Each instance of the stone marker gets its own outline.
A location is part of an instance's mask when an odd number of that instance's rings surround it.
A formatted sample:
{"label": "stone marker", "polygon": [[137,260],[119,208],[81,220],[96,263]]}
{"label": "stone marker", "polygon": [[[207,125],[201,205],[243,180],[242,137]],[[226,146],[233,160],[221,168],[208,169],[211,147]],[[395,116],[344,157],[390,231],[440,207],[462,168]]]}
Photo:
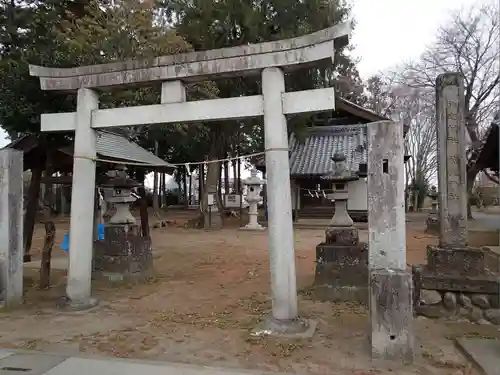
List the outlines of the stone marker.
{"label": "stone marker", "polygon": [[[467,198],[466,173],[467,164],[466,151],[466,139],[464,79],[460,73],[445,73],[436,78],[436,103],[438,171],[438,200],[439,246],[429,246],[427,250],[427,265],[413,265],[413,272],[415,283],[415,309],[417,314],[429,317],[463,318],[479,323],[488,321],[495,324],[494,315],[498,312],[499,304],[498,277],[500,269],[500,256],[488,248],[476,248],[468,246]],[[443,297],[438,304],[428,304],[421,296],[421,290],[437,290]]]}
{"label": "stone marker", "polygon": [[464,107],[464,84],[463,77],[458,73],[448,73],[439,75],[436,81],[436,103],[438,174],[439,192],[439,205],[440,237],[439,241],[440,247],[446,248],[455,247],[462,247],[467,245],[467,203],[466,174],[467,162],[465,150],[466,146]]}
{"label": "stone marker", "polygon": [[3,301],[4,306],[8,308],[15,307],[22,303],[23,293],[23,188],[23,152],[11,149],[0,150],[0,162],[1,166],[0,175],[0,241],[2,245],[0,249],[0,305]]}
{"label": "stone marker", "polygon": [[404,164],[403,127],[389,120],[376,123],[368,124],[368,204],[370,295],[371,339],[372,356],[378,358],[391,359],[410,364],[413,360],[414,339],[412,324],[413,320],[412,301],[412,278],[406,264],[406,246],[404,184]]}

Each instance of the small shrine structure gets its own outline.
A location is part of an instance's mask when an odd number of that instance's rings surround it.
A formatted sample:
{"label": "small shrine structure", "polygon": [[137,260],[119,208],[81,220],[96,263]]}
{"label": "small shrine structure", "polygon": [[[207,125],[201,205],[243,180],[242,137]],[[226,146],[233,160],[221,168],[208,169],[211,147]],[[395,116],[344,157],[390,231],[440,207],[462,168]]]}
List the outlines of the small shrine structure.
{"label": "small shrine structure", "polygon": [[[346,168],[352,173],[356,174],[361,178],[348,184],[348,192],[347,209],[351,218],[355,221],[366,221],[368,216],[367,209],[367,190],[366,171],[368,150],[367,143],[367,128],[371,123],[390,120],[385,117],[343,98],[335,97],[335,110],[327,113],[322,117],[317,119],[299,132],[292,132],[289,137],[289,154],[292,206],[294,221],[300,221],[300,218],[330,218],[332,209],[330,199],[322,192],[330,189],[330,183],[321,177],[332,172],[333,162],[330,157],[337,153],[342,153],[345,157]],[[255,158],[255,167],[266,175],[265,156]],[[401,125],[405,136],[409,127]],[[404,156],[406,161],[411,156]]]}

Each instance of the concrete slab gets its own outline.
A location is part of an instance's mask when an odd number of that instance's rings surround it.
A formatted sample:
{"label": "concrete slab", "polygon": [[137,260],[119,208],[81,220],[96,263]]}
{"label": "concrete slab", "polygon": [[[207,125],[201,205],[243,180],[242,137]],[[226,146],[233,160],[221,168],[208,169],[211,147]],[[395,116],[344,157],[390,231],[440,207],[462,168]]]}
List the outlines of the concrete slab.
{"label": "concrete slab", "polygon": [[43,353],[16,353],[8,356],[0,360],[0,375],[18,375],[21,373],[25,375],[43,375],[48,371],[66,360],[67,357],[63,356],[42,354]]}
{"label": "concrete slab", "polygon": [[[200,366],[185,365],[179,364],[116,360],[111,359],[107,360],[97,359],[70,358],[43,375],[66,375],[70,374],[75,375],[83,374],[128,375],[226,375],[258,375],[271,374],[267,372],[239,370],[233,370]],[[279,375],[276,372],[272,375]]]}
{"label": "concrete slab", "polygon": [[464,352],[485,375],[500,375],[500,341],[490,339],[468,338],[456,339],[457,344]]}
{"label": "concrete slab", "polygon": [[13,354],[12,352],[5,350],[0,349],[0,360],[9,356]]}

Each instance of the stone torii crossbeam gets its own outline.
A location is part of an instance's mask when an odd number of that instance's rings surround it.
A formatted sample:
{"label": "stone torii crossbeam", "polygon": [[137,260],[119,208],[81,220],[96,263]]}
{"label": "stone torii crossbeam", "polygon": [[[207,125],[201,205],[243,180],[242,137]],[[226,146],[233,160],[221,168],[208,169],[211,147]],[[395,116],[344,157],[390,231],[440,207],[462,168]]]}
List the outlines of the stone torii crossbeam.
{"label": "stone torii crossbeam", "polygon": [[[284,72],[325,61],[333,61],[336,48],[347,45],[351,29],[349,21],[308,35],[291,39],[201,52],[194,52],[143,60],[134,60],[98,65],[62,69],[30,66],[31,75],[39,77],[42,90],[77,91],[77,110],[71,113],[43,114],[41,120],[41,131],[75,131],[74,167],[70,231],[70,256],[67,292],[70,307],[81,309],[97,304],[91,295],[93,208],[95,176],[96,148],[95,129],[113,127],[187,122],[214,121],[263,116],[266,154],[269,241],[272,299],[272,315],[254,334],[305,335],[314,331],[314,324],[298,319],[298,314],[288,152],[287,123],[285,114],[326,111],[334,109],[334,88],[289,92],[285,91]],[[187,102],[184,84],[220,78],[230,78],[245,75],[262,75],[262,95]],[[99,109],[98,91],[149,84],[161,82],[161,104],[108,109]]]}

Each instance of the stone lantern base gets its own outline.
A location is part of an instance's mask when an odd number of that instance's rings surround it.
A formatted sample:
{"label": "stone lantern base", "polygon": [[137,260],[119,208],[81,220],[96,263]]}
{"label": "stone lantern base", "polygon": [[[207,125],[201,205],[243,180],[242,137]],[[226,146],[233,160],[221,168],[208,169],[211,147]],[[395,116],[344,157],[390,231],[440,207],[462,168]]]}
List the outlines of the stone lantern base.
{"label": "stone lantern base", "polygon": [[438,213],[432,212],[428,215],[428,217],[426,221],[426,229],[425,231],[426,233],[438,235],[440,230],[440,226],[438,217]]}
{"label": "stone lantern base", "polygon": [[261,224],[253,225],[248,224],[243,227],[240,227],[239,230],[248,231],[263,231],[267,229],[265,226],[264,228]]}
{"label": "stone lantern base", "polygon": [[104,278],[111,281],[120,281],[134,279],[142,279],[151,275],[153,263],[152,256],[151,239],[142,237],[138,224],[106,224],[104,231],[104,240],[94,242],[93,276],[97,278]]}
{"label": "stone lantern base", "polygon": [[352,226],[350,227],[330,227],[325,230],[326,241],[319,244],[316,248],[316,259],[317,263],[314,284],[314,292],[317,298],[321,300],[338,301],[351,301],[368,304],[368,282],[369,278],[368,267],[368,244],[359,242],[358,228]]}

